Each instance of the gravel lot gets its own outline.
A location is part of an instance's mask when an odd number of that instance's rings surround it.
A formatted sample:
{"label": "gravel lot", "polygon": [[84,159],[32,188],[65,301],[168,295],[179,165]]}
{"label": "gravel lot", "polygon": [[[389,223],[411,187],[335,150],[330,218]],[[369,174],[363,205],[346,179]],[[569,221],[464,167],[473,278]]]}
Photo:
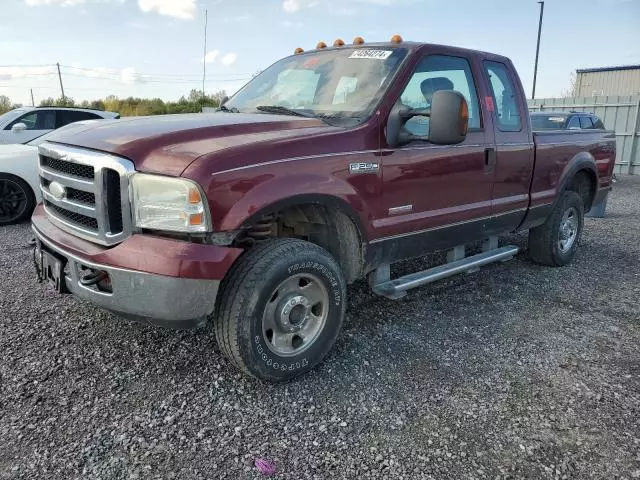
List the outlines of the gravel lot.
{"label": "gravel lot", "polygon": [[[220,356],[210,329],[176,332],[128,322],[70,297],[60,297],[36,282],[28,246],[29,225],[0,228],[0,479],[143,478],[181,479],[262,479],[252,462],[259,457],[276,463],[276,478],[425,478],[436,479],[575,478],[640,479],[640,178],[622,177],[616,185],[605,219],[588,219],[579,254],[571,267],[555,269],[533,265],[522,253],[513,261],[416,290],[397,302],[373,296],[362,282],[349,289],[350,305],[345,327],[330,358],[313,373],[288,385],[267,385],[241,376]],[[526,236],[518,235],[506,240],[526,248]]]}

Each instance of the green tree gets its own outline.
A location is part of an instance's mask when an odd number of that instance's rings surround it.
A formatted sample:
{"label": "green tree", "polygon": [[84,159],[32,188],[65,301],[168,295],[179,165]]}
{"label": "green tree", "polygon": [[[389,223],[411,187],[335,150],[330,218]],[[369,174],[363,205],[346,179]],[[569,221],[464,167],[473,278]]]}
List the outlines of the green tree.
{"label": "green tree", "polygon": [[12,105],[9,97],[5,95],[0,95],[0,114],[2,114],[12,109]]}

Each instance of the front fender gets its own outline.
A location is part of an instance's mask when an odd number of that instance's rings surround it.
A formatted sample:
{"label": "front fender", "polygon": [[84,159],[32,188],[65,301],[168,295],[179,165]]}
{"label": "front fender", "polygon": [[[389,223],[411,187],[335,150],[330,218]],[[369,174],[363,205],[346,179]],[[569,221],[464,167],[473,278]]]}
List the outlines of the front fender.
{"label": "front fender", "polygon": [[273,213],[289,206],[308,204],[319,204],[341,210],[355,221],[361,233],[367,238],[370,211],[368,206],[353,185],[338,177],[307,172],[275,175],[269,174],[252,177],[251,181],[238,181],[212,188],[211,197],[213,203],[212,210],[215,231],[231,231],[236,230],[267,214]]}

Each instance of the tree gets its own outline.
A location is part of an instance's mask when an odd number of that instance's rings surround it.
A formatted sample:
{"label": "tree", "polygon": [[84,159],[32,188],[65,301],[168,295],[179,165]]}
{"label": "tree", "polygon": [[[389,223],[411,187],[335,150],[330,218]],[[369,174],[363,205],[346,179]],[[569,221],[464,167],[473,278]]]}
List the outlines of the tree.
{"label": "tree", "polygon": [[570,74],[569,83],[569,88],[567,89],[563,89],[561,92],[561,97],[566,98],[571,98],[576,96],[577,92],[577,83],[576,74],[577,73],[573,72]]}
{"label": "tree", "polygon": [[9,97],[5,95],[0,95],[0,114],[2,114],[12,109],[12,105],[11,101]]}

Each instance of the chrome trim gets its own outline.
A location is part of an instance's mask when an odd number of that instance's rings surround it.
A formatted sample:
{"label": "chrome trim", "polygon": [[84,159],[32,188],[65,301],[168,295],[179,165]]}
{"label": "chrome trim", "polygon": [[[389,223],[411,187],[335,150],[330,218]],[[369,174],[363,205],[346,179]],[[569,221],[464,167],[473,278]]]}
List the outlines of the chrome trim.
{"label": "chrome trim", "polygon": [[382,237],[369,241],[370,244],[378,243],[384,241],[392,240],[425,233],[446,228],[453,227],[470,223],[499,217],[515,213],[527,211],[527,208],[519,208],[494,215],[490,215],[452,223],[411,232],[384,237]]}
{"label": "chrome trim", "polygon": [[[69,162],[92,166],[94,170],[94,177],[93,181],[53,171],[39,164],[39,175],[47,180],[59,182],[64,186],[95,194],[95,207],[90,211],[88,206],[66,200],[62,201],[53,198],[41,187],[46,200],[59,207],[77,213],[95,218],[98,225],[98,230],[94,231],[72,223],[61,217],[45,207],[45,211],[53,223],[62,229],[81,238],[107,246],[116,244],[124,240],[132,234],[133,228],[129,190],[129,178],[135,171],[134,164],[129,160],[106,153],[47,142],[39,146],[39,155]],[[109,223],[107,204],[109,199],[105,198],[105,181],[104,172],[107,168],[116,171],[120,177],[120,188],[122,223],[122,232],[111,233]]]}
{"label": "chrome trim", "polygon": [[42,194],[43,198],[44,198],[51,203],[57,206],[76,213],[90,217],[96,218],[96,209],[93,207],[69,200],[65,198],[61,199],[55,198],[46,188],[41,185],[40,187]]}

